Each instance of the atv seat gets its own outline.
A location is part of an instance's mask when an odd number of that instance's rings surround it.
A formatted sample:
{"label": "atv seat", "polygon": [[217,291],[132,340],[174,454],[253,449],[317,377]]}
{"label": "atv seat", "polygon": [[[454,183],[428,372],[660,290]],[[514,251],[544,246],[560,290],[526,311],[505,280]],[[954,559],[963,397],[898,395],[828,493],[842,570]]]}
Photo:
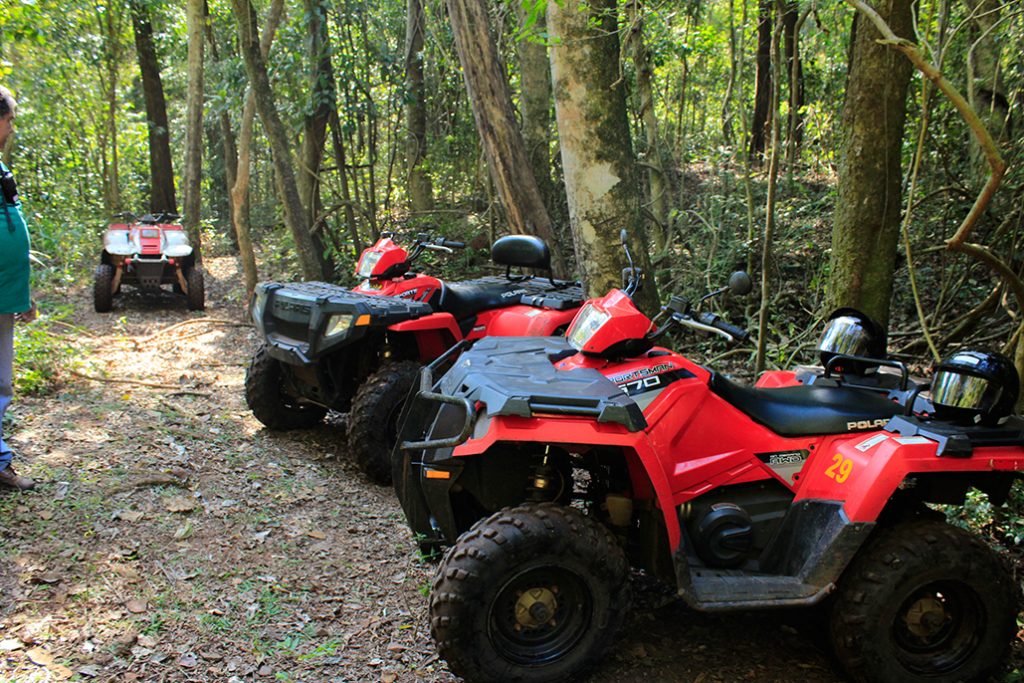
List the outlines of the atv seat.
{"label": "atv seat", "polygon": [[904,408],[881,393],[855,388],[811,385],[761,389],[737,384],[716,373],[712,375],[710,386],[712,391],[757,422],[784,436],[804,436],[848,432],[882,428],[889,418],[902,412]]}
{"label": "atv seat", "polygon": [[520,303],[520,298],[526,291],[521,283],[501,278],[490,277],[455,283],[444,284],[436,309],[441,312],[451,313],[457,320],[465,319],[482,311],[510,306]]}

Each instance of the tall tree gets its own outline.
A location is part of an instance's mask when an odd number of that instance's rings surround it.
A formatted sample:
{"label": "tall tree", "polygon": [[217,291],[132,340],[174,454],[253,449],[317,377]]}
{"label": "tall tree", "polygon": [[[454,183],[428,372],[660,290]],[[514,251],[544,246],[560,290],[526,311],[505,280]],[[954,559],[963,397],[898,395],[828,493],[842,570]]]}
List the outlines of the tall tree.
{"label": "tall tree", "polygon": [[762,159],[766,148],[766,137],[769,130],[771,113],[770,108],[772,87],[771,76],[771,52],[773,5],[775,0],[758,0],[757,46],[755,60],[755,99],[752,117],[749,155],[756,163]]}
{"label": "tall tree", "polygon": [[[254,137],[255,109],[255,99],[250,86],[245,97],[237,144],[238,160],[236,177],[231,190],[232,223],[238,242],[246,290],[246,303],[251,298],[258,276],[250,228],[250,203],[249,190],[251,175],[251,149]],[[272,0],[260,39],[260,51],[264,59],[269,52],[274,35],[283,12],[284,0]]]}
{"label": "tall tree", "polygon": [[647,213],[652,220],[655,230],[654,246],[658,259],[666,255],[670,240],[668,228],[668,189],[661,160],[659,128],[654,103],[653,70],[648,49],[644,41],[644,11],[641,0],[628,0],[627,15],[630,21],[630,29],[627,35],[635,69],[637,96],[639,103],[639,118],[643,125],[645,148],[643,168],[646,173],[649,200]]}
{"label": "tall tree", "polygon": [[[901,148],[905,123],[906,97],[912,68],[910,62],[897,52],[878,42],[882,35],[868,19],[858,12],[853,21],[848,79],[842,114],[842,138],[838,174],[838,200],[834,216],[829,295],[830,305],[856,307],[886,325],[888,321],[901,213]],[[875,0],[871,5],[899,37],[913,38],[911,0]]]}
{"label": "tall tree", "polygon": [[[967,93],[969,103],[979,115],[997,145],[1003,145],[1009,140],[1010,122],[1010,105],[1000,64],[1000,37],[998,29],[1002,7],[1000,0],[963,0],[970,12],[972,42],[968,52],[968,74]],[[990,170],[982,147],[972,136],[971,145],[974,180],[982,183]]]}
{"label": "tall tree", "polygon": [[202,199],[201,195],[203,135],[204,43],[205,0],[188,0],[186,6],[186,18],[188,41],[188,59],[187,63],[188,79],[185,164],[184,183],[184,223],[194,247],[197,261],[202,261],[200,224]]}
{"label": "tall tree", "polygon": [[129,0],[137,56],[146,111],[149,154],[150,182],[149,208],[151,212],[176,212],[177,208],[166,103],[158,57],[153,38],[153,30],[148,7],[143,0]]}
{"label": "tall tree", "polygon": [[405,54],[406,91],[405,98],[405,113],[407,132],[406,156],[407,188],[412,211],[417,213],[428,212],[433,209],[433,194],[432,179],[426,166],[427,136],[426,96],[424,82],[424,12],[421,0],[407,0],[407,16]]}
{"label": "tall tree", "polygon": [[781,17],[783,28],[786,68],[785,72],[789,83],[789,103],[787,139],[787,161],[791,171],[803,138],[804,125],[802,112],[804,105],[804,89],[803,66],[800,56],[800,29],[807,14],[799,14],[797,0],[785,0]]}
{"label": "tall tree", "polygon": [[308,50],[310,63],[309,78],[310,103],[304,122],[304,132],[299,157],[299,168],[296,180],[305,207],[315,251],[320,260],[324,276],[329,279],[333,277],[333,261],[327,257],[323,240],[320,236],[327,226],[322,222],[323,206],[321,195],[321,171],[328,124],[330,113],[336,109],[335,88],[327,22],[328,1],[324,0],[304,0]]}
{"label": "tall tree", "polygon": [[516,121],[506,74],[489,27],[487,8],[484,0],[446,0],[455,43],[473,110],[477,131],[481,139],[491,177],[513,232],[535,234],[544,239],[551,249],[553,264],[557,272],[564,272],[564,263],[551,220],[532,172],[526,147]]}
{"label": "tall tree", "polygon": [[257,110],[269,142],[275,170],[275,177],[282,203],[285,221],[292,235],[304,278],[311,280],[321,280],[325,277],[320,258],[311,235],[309,221],[297,185],[287,134],[278,112],[265,61],[260,49],[256,15],[250,0],[232,0],[232,7],[238,25],[239,43]]}
{"label": "tall tree", "polygon": [[120,211],[120,176],[118,111],[120,99],[118,93],[119,74],[123,49],[121,37],[122,25],[120,8],[109,4],[96,6],[97,17],[103,38],[103,51],[102,56],[105,73],[101,82],[106,99],[106,124],[103,137],[106,143],[102,149],[102,159],[104,166],[104,192],[105,206],[108,212]]}
{"label": "tall tree", "polygon": [[[626,228],[632,251],[644,272],[651,272],[640,211],[638,186],[632,149],[623,80],[619,78],[619,45],[616,0],[591,0],[586,3],[548,3],[547,26],[558,42],[550,49],[556,117],[572,233],[578,262],[590,295],[599,295],[620,284],[624,258],[618,237],[619,229]],[[649,311],[656,309],[658,299],[654,279],[648,277],[640,294],[642,306]]]}
{"label": "tall tree", "polygon": [[[548,50],[544,41],[536,39],[534,35],[544,35],[546,31],[546,15],[542,12],[533,19],[531,30],[520,37],[516,43],[519,64],[520,86],[520,112],[522,134],[533,173],[549,214],[560,213],[564,216],[564,207],[558,212],[558,204],[565,204],[556,193],[552,177],[551,154],[551,117],[552,91]],[[525,24],[529,17],[522,3],[515,2],[520,24]]]}

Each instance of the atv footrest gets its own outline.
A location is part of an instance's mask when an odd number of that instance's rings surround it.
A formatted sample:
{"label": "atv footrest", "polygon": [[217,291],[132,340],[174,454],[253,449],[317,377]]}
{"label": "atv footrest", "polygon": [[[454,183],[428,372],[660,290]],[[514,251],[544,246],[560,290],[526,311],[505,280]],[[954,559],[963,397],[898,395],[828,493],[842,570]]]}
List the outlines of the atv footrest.
{"label": "atv footrest", "polygon": [[823,599],[834,587],[831,583],[822,586],[805,583],[796,577],[772,575],[758,575],[747,572],[707,569],[694,570],[691,577],[692,583],[689,591],[681,591],[682,596],[691,607],[704,611],[729,610],[751,608],[813,605]]}

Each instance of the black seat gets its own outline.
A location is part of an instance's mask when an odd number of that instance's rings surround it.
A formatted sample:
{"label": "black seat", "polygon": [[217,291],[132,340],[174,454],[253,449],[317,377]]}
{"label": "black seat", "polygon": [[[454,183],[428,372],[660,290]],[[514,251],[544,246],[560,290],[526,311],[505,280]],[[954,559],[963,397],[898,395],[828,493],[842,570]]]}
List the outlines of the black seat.
{"label": "black seat", "polygon": [[757,422],[784,436],[802,436],[838,433],[879,428],[891,417],[902,412],[903,408],[882,393],[848,387],[819,386],[815,385],[760,389],[737,384],[718,374],[713,374],[710,386],[711,390]]}
{"label": "black seat", "polygon": [[437,311],[450,313],[458,320],[470,317],[481,311],[514,305],[519,303],[524,290],[521,283],[500,278],[482,278],[480,279],[443,285]]}

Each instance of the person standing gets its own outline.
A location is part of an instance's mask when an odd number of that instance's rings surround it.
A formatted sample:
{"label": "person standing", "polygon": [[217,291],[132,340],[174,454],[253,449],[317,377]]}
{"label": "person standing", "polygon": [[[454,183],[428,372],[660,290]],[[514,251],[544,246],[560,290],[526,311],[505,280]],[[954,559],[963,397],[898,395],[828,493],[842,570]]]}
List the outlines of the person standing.
{"label": "person standing", "polygon": [[[13,397],[13,361],[14,355],[13,334],[15,322],[30,322],[36,318],[36,308],[30,297],[29,284],[30,269],[28,232],[13,175],[6,165],[0,162],[0,201],[3,215],[0,215],[0,487],[19,490],[33,489],[35,484],[31,479],[18,475],[11,465],[13,454],[3,438],[2,419]],[[0,151],[13,134],[17,103],[9,90],[0,85]]]}

